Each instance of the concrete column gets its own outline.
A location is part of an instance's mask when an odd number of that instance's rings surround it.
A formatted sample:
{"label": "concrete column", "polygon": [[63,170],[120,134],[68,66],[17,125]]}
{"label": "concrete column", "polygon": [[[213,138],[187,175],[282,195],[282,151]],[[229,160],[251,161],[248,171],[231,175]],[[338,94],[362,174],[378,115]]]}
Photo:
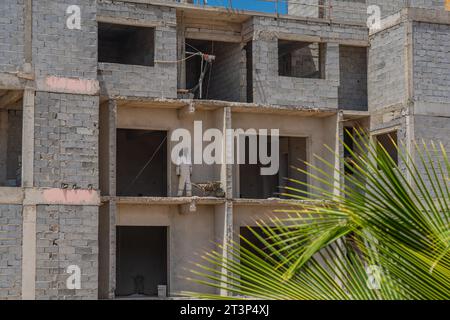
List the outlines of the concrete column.
{"label": "concrete column", "polygon": [[108,104],[109,118],[109,140],[110,144],[109,155],[110,160],[109,163],[109,191],[111,196],[116,196],[116,168],[117,138],[117,102],[114,100],[110,100]]}
{"label": "concrete column", "polygon": [[104,196],[116,196],[116,141],[117,119],[117,104],[115,100],[111,100],[106,103],[100,105],[100,115],[99,152],[99,162],[102,169],[100,173],[100,182],[101,194]]}
{"label": "concrete column", "polygon": [[34,183],[34,115],[35,93],[34,89],[28,88],[24,89],[23,104],[23,118],[22,141],[22,187],[33,187]]}
{"label": "concrete column", "polygon": [[221,170],[221,180],[227,199],[232,199],[233,195],[233,168],[234,144],[233,142],[234,136],[227,133],[232,127],[232,115],[230,107],[225,107],[223,112],[223,126],[224,138],[225,140],[223,144],[224,148],[223,153],[224,159]]}
{"label": "concrete column", "polygon": [[344,136],[344,125],[343,127],[344,116],[342,111],[339,111],[336,117],[335,116],[336,122],[336,126],[335,149],[334,151],[335,155],[334,163],[335,165],[334,172],[334,178],[335,180],[334,185],[334,189],[333,194],[337,197],[341,195],[341,188],[343,188],[345,181],[344,182],[345,177],[340,173],[344,172],[344,165],[341,159],[344,159],[344,148],[343,144]]}
{"label": "concrete column", "polygon": [[184,59],[186,55],[185,52],[185,28],[183,12],[181,12],[178,20],[177,21],[177,46],[178,60],[181,61],[178,65],[178,89],[186,89],[186,61],[182,59]]}
{"label": "concrete column", "polygon": [[25,205],[23,208],[23,228],[22,251],[22,300],[35,300],[36,268],[36,205]]}
{"label": "concrete column", "polygon": [[100,150],[103,151],[101,155],[101,163],[103,167],[101,178],[103,182],[103,194],[110,197],[108,201],[100,207],[99,215],[99,299],[114,299],[115,286],[116,240],[116,211],[117,211],[115,198],[116,194],[116,158],[117,146],[116,142],[117,128],[117,102],[114,100],[109,100],[107,104],[101,106],[102,111],[101,116]]}
{"label": "concrete column", "polygon": [[[233,195],[233,167],[232,162],[234,154],[234,142],[233,144],[234,135],[226,134],[228,129],[232,129],[232,115],[230,107],[225,107],[223,112],[223,129],[225,142],[223,142],[224,148],[223,153],[224,159],[221,170],[221,180],[226,196],[227,201],[223,204],[216,206],[215,210],[216,238],[224,249],[218,248],[218,252],[221,252],[223,257],[226,259],[232,258],[227,254],[227,250],[233,239],[233,205],[232,201]],[[219,289],[217,294],[228,295],[227,289]],[[225,269],[221,269],[222,273],[226,272]]]}

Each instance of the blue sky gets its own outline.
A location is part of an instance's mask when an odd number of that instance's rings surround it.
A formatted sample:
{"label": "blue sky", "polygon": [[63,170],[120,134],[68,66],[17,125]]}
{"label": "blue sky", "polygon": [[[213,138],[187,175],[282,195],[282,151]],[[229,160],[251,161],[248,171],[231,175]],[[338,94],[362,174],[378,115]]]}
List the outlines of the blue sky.
{"label": "blue sky", "polygon": [[[261,12],[272,13],[276,13],[276,5],[275,1],[271,2],[262,0],[231,0],[232,4],[232,7],[236,9],[257,11]],[[208,0],[208,5],[215,6],[228,6],[229,0]],[[279,13],[286,13],[286,2],[280,0],[279,9]],[[195,3],[203,3],[203,0],[195,0]]]}

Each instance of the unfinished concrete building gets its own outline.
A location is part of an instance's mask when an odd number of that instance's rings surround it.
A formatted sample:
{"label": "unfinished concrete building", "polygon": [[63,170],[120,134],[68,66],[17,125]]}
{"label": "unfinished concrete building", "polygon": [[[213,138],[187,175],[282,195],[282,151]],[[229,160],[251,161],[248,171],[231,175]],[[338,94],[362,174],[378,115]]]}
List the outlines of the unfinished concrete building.
{"label": "unfinished concrete building", "polygon": [[[434,139],[450,145],[450,5],[443,0],[322,0],[288,1],[283,10],[268,13],[198,5],[192,1],[114,0],[2,0],[0,8],[0,299],[109,299],[132,296],[152,297],[160,295],[175,296],[183,291],[214,291],[186,280],[186,269],[200,258],[195,255],[235,239],[258,219],[272,215],[274,209],[295,204],[285,202],[278,193],[288,177],[307,182],[306,177],[290,169],[290,165],[302,166],[301,159],[319,165],[313,155],[318,155],[338,165],[337,160],[324,147],[325,143],[344,157],[344,151],[339,142],[346,128],[362,127],[369,130],[374,139],[386,144],[390,135],[411,149],[414,139]],[[171,160],[172,132],[181,127],[194,135],[195,121],[202,121],[203,129],[280,129],[280,169],[277,175],[263,176],[259,174],[262,164],[193,164],[192,171],[193,195],[178,197],[176,167]],[[376,30],[367,28],[367,8],[370,4],[379,6],[382,20]],[[81,289],[67,288],[70,266],[78,267],[81,274]],[[236,151],[230,141],[223,138],[223,157]],[[218,186],[212,193],[201,187],[212,183]]]}

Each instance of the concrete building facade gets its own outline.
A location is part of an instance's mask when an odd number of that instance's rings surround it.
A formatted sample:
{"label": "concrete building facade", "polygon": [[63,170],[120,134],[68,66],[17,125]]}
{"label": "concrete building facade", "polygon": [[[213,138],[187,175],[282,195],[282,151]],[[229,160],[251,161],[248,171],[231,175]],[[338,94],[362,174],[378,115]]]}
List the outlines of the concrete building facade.
{"label": "concrete building facade", "polygon": [[[313,155],[326,159],[338,169],[339,161],[323,145],[344,157],[341,141],[347,128],[363,127],[381,142],[387,134],[394,137],[412,152],[414,142],[421,139],[439,141],[450,148],[450,7],[444,0],[398,1],[291,1],[286,14],[262,13],[196,5],[189,1],[113,0],[2,0],[0,13],[0,299],[110,299],[124,297],[156,296],[166,287],[168,296],[176,296],[184,291],[215,291],[187,280],[192,263],[199,262],[202,251],[216,250],[239,237],[245,227],[275,214],[274,210],[302,203],[283,199],[279,187],[287,187],[286,177],[317,185],[321,184],[291,169],[289,165],[302,166],[302,159],[330,173]],[[193,197],[177,197],[178,179],[171,152],[177,143],[170,138],[177,129],[184,129],[194,136],[200,122],[203,129],[241,130],[279,129],[280,138],[278,175],[260,176],[261,164],[194,164],[192,169]],[[367,28],[367,6],[379,5],[382,20],[377,29]],[[238,151],[235,143],[224,134],[221,144],[221,156],[224,160]],[[67,282],[79,269],[81,288],[73,289]],[[199,144],[205,147],[210,143],[200,138]],[[300,188],[299,194],[314,191]]]}

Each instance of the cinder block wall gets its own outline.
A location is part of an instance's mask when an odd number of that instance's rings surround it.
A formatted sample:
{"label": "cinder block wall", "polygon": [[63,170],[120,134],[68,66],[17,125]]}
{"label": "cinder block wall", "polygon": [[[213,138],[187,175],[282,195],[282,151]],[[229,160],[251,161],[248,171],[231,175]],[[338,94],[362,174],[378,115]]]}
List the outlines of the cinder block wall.
{"label": "cinder block wall", "polygon": [[318,18],[319,14],[319,8],[318,6],[320,2],[319,0],[305,0],[301,1],[296,1],[302,3],[288,3],[288,14],[291,15],[302,17],[309,17]]}
{"label": "cinder block wall", "polygon": [[99,63],[99,79],[101,83],[101,94],[107,96],[153,97],[154,98],[177,98],[177,63],[158,63],[157,61],[177,61],[176,36],[176,13],[175,8],[161,7],[142,4],[138,4],[115,2],[114,3],[102,1],[98,3],[98,16],[127,19],[131,22],[135,21],[143,25],[155,25],[155,66],[151,67],[147,66],[126,65],[109,63]]}
{"label": "cinder block wall", "polygon": [[37,92],[35,100],[35,147],[34,172],[35,186],[42,187],[59,188],[63,182],[71,186],[75,184],[86,190],[90,184],[94,189],[98,188],[99,175],[98,170],[98,126],[99,108],[98,96]]}
{"label": "cinder block wall", "polygon": [[368,103],[369,111],[374,111],[377,109],[404,102],[405,101],[407,85],[405,67],[405,63],[406,56],[404,51],[405,49],[406,35],[405,24],[401,24],[391,28],[387,29],[378,33],[371,37],[371,46],[369,51],[368,68]]}
{"label": "cinder block wall", "polygon": [[24,62],[24,18],[25,0],[2,0],[0,14],[0,34],[0,72],[12,72],[21,69]]}
{"label": "cinder block wall", "polygon": [[380,7],[381,11],[381,17],[384,18],[395,13],[399,11],[403,8],[406,7],[407,1],[408,0],[367,0],[367,4],[368,6],[372,5],[376,5]]}
{"label": "cinder block wall", "polygon": [[381,15],[383,19],[388,16],[396,13],[402,9],[408,7],[430,9],[444,10],[444,6],[445,0],[367,0],[367,5],[378,5],[381,10]]}
{"label": "cinder block wall", "polygon": [[[32,34],[33,54],[33,64],[37,79],[42,78],[48,75],[89,79],[97,79],[97,34],[96,11],[96,0],[62,0],[58,1],[38,0],[33,0],[33,30]],[[67,28],[66,21],[69,16],[66,11],[70,5],[76,5],[80,6],[81,12],[81,30]]]}
{"label": "cinder block wall", "polygon": [[[36,262],[36,299],[97,299],[98,291],[98,207],[86,206],[73,206],[52,205],[48,206],[37,206],[37,236],[36,241],[37,245]],[[81,289],[75,290],[67,290],[66,281],[69,275],[65,272],[70,265],[78,265],[81,270]]]}
{"label": "cinder block wall", "polygon": [[213,62],[211,78],[208,98],[218,100],[244,102],[246,101],[246,55],[240,44],[231,44],[221,43],[215,45],[214,51],[217,59]]}
{"label": "cinder block wall", "polygon": [[367,33],[363,28],[339,25],[333,25],[332,30],[328,25],[312,22],[295,21],[262,17],[253,17],[253,23],[254,35],[253,44],[253,95],[255,103],[304,106],[323,108],[338,108],[339,67],[339,46],[335,43],[325,43],[325,79],[307,79],[279,76],[278,67],[278,38],[282,39],[282,33],[301,36],[314,36],[326,38],[332,34],[336,37],[349,38],[356,40],[367,40]]}
{"label": "cinder block wall", "polygon": [[340,78],[340,84],[338,92],[339,98],[339,108],[350,110],[360,110],[362,111],[367,110],[368,105],[367,96],[367,48],[363,47],[356,47],[340,45],[339,50]]}
{"label": "cinder block wall", "polygon": [[[344,21],[350,23],[361,23],[365,24],[367,20],[367,7],[366,0],[332,0],[332,19],[335,20]],[[325,16],[328,16],[329,9],[327,7],[325,10],[326,13]],[[331,1],[327,0],[325,2],[327,4]]]}
{"label": "cinder block wall", "polygon": [[413,22],[413,31],[414,65],[413,69],[414,75],[414,100],[433,103],[443,103],[448,104],[450,100],[450,25],[436,24],[417,22]]}
{"label": "cinder block wall", "polygon": [[22,205],[0,205],[0,300],[9,299],[20,299],[21,295],[22,261]]}
{"label": "cinder block wall", "polygon": [[[450,25],[437,24],[418,22],[413,22],[413,47],[414,53],[413,64],[414,117],[414,131],[415,139],[419,142],[423,140],[429,144],[431,140],[438,145],[442,143],[446,150],[450,150],[450,118],[448,110],[450,109]],[[420,164],[419,165],[420,170],[425,170]],[[429,187],[430,192],[433,192],[433,188]]]}

